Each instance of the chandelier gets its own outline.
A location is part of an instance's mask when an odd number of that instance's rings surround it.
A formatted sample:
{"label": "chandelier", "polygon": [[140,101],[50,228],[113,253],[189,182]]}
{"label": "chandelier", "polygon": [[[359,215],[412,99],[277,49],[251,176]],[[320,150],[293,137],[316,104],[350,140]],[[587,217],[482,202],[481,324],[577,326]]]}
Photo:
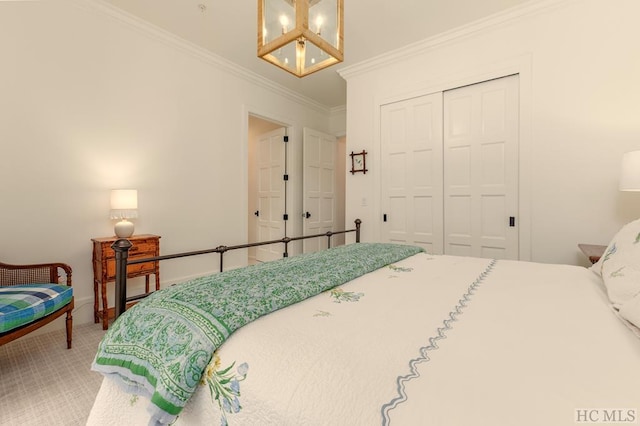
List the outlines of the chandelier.
{"label": "chandelier", "polygon": [[343,0],[258,0],[258,56],[267,61],[299,77],[303,77],[332,65],[343,61]]}

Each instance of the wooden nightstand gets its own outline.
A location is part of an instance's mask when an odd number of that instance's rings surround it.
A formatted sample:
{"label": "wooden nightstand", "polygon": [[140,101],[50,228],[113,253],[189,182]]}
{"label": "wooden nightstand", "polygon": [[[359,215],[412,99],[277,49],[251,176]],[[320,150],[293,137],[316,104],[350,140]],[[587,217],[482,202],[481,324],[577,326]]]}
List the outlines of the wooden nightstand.
{"label": "wooden nightstand", "polygon": [[604,253],[607,247],[606,245],[579,244],[577,245],[583,253],[589,260],[594,265],[601,257]]}
{"label": "wooden nightstand", "polygon": [[[94,322],[98,323],[102,318],[103,330],[108,330],[108,320],[116,315],[114,308],[109,308],[107,297],[107,282],[115,282],[115,253],[111,246],[118,238],[114,237],[92,239],[93,245],[94,299]],[[129,251],[128,260],[132,260],[159,256],[159,242],[160,236],[146,234],[142,235],[135,235],[127,239],[133,244]],[[145,276],[145,292],[149,293],[149,277],[152,273],[155,277],[155,290],[160,290],[159,262],[155,261],[127,266],[128,278]]]}

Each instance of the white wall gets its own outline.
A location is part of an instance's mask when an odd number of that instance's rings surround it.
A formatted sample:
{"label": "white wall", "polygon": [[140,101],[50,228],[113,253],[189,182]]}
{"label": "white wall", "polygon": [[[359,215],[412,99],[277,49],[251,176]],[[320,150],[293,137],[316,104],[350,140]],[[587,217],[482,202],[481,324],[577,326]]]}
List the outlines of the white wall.
{"label": "white wall", "polygon": [[[576,247],[581,242],[606,244],[620,226],[640,215],[640,195],[617,192],[617,181],[621,157],[624,152],[640,148],[640,56],[638,52],[640,4],[637,0],[617,0],[610,2],[599,0],[537,1],[462,29],[457,30],[341,71],[348,83],[347,112],[348,152],[366,150],[371,153],[371,173],[347,176],[347,223],[357,217],[364,219],[363,238],[370,240],[378,238],[379,212],[379,108],[383,103],[455,87],[513,72],[521,73],[521,167],[520,194],[525,198],[521,214],[530,234],[529,258],[534,261],[577,264],[587,263]],[[368,199],[367,207],[362,205],[362,198]]]}
{"label": "white wall", "polygon": [[334,135],[337,137],[341,137],[346,135],[346,106],[341,106],[332,108],[330,112],[330,121],[329,123],[330,129],[329,133]]}
{"label": "white wall", "polygon": [[[353,229],[354,225],[353,221],[345,222],[346,212],[346,181],[348,173],[350,169],[350,157],[348,157],[346,147],[346,121],[347,111],[346,106],[331,108],[329,125],[330,127],[330,133],[337,137],[336,182],[335,192],[336,200],[336,213],[335,230]],[[354,234],[341,234],[333,237],[333,246],[342,245],[347,241],[346,236]]]}
{"label": "white wall", "polygon": [[[77,323],[92,321],[93,290],[90,238],[113,235],[113,222],[109,220],[109,190],[113,188],[137,188],[139,199],[139,218],[136,222],[136,233],[161,234],[161,254],[247,242],[247,149],[249,113],[275,118],[292,125],[293,158],[299,158],[303,126],[329,131],[329,110],[270,84],[262,84],[257,77],[219,62],[219,58],[99,3],[78,0],[50,2],[0,2],[0,165],[0,260],[11,263],[62,261],[72,265]],[[218,269],[217,255],[206,258],[165,262],[160,269],[163,284]],[[225,258],[225,266],[232,267],[246,263],[246,253]]]}
{"label": "white wall", "polygon": [[[345,223],[345,201],[347,167],[346,136],[342,136],[337,139],[337,157],[335,166],[336,170],[335,177],[336,181],[335,185],[336,209],[335,230],[353,229],[354,225],[353,222]],[[346,240],[344,233],[333,237],[333,246],[344,245]]]}

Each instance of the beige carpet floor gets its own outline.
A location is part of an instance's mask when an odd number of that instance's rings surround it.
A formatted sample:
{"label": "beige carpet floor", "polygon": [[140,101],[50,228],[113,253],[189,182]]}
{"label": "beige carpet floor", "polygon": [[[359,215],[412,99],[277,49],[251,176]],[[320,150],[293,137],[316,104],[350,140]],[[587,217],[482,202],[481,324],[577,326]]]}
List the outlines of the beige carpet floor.
{"label": "beige carpet floor", "polygon": [[0,425],[65,425],[85,425],[87,419],[102,380],[102,376],[90,370],[90,366],[104,332],[99,324],[83,324],[74,328],[72,349],[66,350],[66,339],[64,330],[58,330],[34,336],[27,336],[0,347]]}

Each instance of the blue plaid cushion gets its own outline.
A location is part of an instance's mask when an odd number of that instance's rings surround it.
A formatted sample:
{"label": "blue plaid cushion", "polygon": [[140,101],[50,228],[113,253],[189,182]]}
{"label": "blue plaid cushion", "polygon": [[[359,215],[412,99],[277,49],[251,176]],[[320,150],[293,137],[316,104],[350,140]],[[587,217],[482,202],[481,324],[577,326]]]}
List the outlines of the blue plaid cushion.
{"label": "blue plaid cushion", "polygon": [[49,284],[26,284],[16,286],[0,287],[0,333],[6,332],[39,319],[59,309],[69,303],[73,295],[72,287],[63,285]]}

